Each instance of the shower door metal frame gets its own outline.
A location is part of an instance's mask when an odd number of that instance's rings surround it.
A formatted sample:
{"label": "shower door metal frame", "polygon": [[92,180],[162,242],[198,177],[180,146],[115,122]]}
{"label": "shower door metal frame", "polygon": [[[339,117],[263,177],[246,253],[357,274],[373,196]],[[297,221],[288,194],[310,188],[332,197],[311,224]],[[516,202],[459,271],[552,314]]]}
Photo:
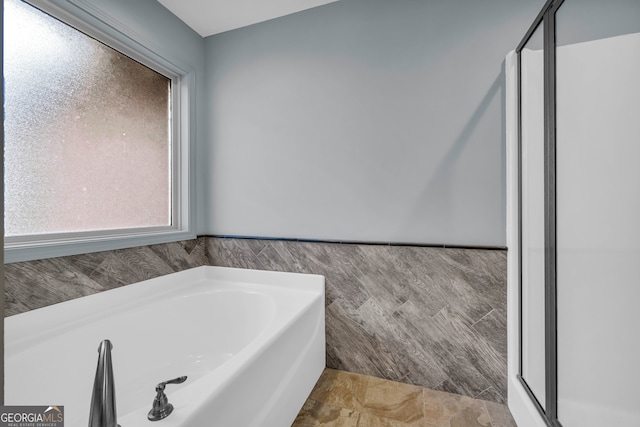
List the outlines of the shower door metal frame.
{"label": "shower door metal frame", "polygon": [[[517,55],[518,127],[518,195],[519,295],[519,358],[518,379],[548,426],[553,427],[561,427],[557,412],[557,329],[556,276],[556,124],[555,47],[555,13],[565,0],[548,0],[526,33],[516,50]],[[544,98],[544,239],[545,281],[544,285],[545,305],[545,403],[543,407],[523,376],[522,349],[523,324],[522,271],[522,183],[522,107],[521,52],[540,24],[544,25],[543,42]]]}

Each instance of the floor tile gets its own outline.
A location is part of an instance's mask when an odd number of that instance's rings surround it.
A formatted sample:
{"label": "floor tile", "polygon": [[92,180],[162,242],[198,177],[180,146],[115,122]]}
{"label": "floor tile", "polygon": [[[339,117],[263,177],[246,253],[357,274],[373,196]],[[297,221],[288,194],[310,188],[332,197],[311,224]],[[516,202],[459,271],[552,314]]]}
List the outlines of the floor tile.
{"label": "floor tile", "polygon": [[489,415],[483,401],[477,400],[464,396],[426,389],[424,389],[424,409],[426,421],[434,424],[438,426],[442,425],[447,427],[447,422],[450,427],[491,427],[491,423]]}
{"label": "floor tile", "polygon": [[445,392],[354,373],[326,368],[292,427],[327,426],[344,427],[517,427],[506,405]]}
{"label": "floor tile", "polygon": [[424,422],[422,418],[421,419],[410,423],[406,423],[392,419],[378,416],[364,412],[361,412],[357,427],[424,427]]}
{"label": "floor tile", "polygon": [[491,421],[493,427],[517,427],[517,426],[507,406],[502,404],[497,403],[488,401],[484,402],[490,417]]}
{"label": "floor tile", "polygon": [[423,411],[423,390],[421,387],[370,377],[367,385],[362,411],[367,413],[405,423],[411,423],[423,420],[424,416]]}
{"label": "floor tile", "polygon": [[331,369],[325,369],[314,389],[311,394],[311,399],[332,405],[357,411],[362,409],[369,377],[362,375]]}
{"label": "floor tile", "polygon": [[346,427],[358,427],[359,413],[356,411],[316,401],[312,399],[308,399],[298,415],[292,427],[313,427],[317,426]]}
{"label": "floor tile", "polygon": [[482,404],[478,403],[477,405],[472,405],[463,409],[463,410],[451,417],[450,424],[451,427],[492,427],[489,416]]}
{"label": "floor tile", "polygon": [[311,394],[292,426],[293,427],[329,426],[334,427],[517,427],[506,405],[445,392],[354,373],[326,368],[322,374]]}

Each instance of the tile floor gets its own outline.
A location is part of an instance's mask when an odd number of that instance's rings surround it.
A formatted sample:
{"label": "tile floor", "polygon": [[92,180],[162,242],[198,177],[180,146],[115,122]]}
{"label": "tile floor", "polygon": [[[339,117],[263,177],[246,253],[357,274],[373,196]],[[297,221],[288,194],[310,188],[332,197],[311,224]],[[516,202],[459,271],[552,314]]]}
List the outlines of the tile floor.
{"label": "tile floor", "polygon": [[343,427],[516,427],[508,408],[501,404],[428,389],[422,387],[326,368],[291,427],[329,426]]}

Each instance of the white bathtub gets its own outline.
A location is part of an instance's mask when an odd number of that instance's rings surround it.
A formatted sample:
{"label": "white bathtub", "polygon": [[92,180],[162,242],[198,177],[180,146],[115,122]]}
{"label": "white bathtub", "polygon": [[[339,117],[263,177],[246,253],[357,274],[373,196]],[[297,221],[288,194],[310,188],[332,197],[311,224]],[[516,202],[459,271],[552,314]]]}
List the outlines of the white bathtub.
{"label": "white bathtub", "polygon": [[[90,402],[98,355],[97,348],[102,339],[111,339],[118,422],[123,427],[246,427],[286,427],[290,426],[325,366],[324,281],[323,276],[213,267],[200,267],[5,318],[5,405],[64,405],[66,427],[85,427],[88,423]],[[175,408],[169,417],[156,423],[146,420],[155,395],[155,384],[183,375],[189,376],[186,383],[166,386],[166,394]]]}

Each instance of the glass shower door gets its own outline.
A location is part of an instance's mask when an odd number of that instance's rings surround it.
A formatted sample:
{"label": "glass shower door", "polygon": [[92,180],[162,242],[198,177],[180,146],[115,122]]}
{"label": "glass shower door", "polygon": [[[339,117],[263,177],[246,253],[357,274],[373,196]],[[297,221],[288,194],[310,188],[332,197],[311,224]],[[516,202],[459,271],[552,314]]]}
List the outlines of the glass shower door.
{"label": "glass shower door", "polygon": [[640,1],[614,1],[602,2],[565,1],[556,13],[556,128],[557,302],[558,418],[563,427],[640,426],[640,400],[638,396],[640,349],[640,311],[638,307],[640,300],[640,77]]}
{"label": "glass shower door", "polygon": [[545,408],[545,370],[545,261],[544,146],[544,56],[543,41],[544,23],[540,23],[524,46],[520,53],[521,145],[521,312],[521,376],[542,407]]}

